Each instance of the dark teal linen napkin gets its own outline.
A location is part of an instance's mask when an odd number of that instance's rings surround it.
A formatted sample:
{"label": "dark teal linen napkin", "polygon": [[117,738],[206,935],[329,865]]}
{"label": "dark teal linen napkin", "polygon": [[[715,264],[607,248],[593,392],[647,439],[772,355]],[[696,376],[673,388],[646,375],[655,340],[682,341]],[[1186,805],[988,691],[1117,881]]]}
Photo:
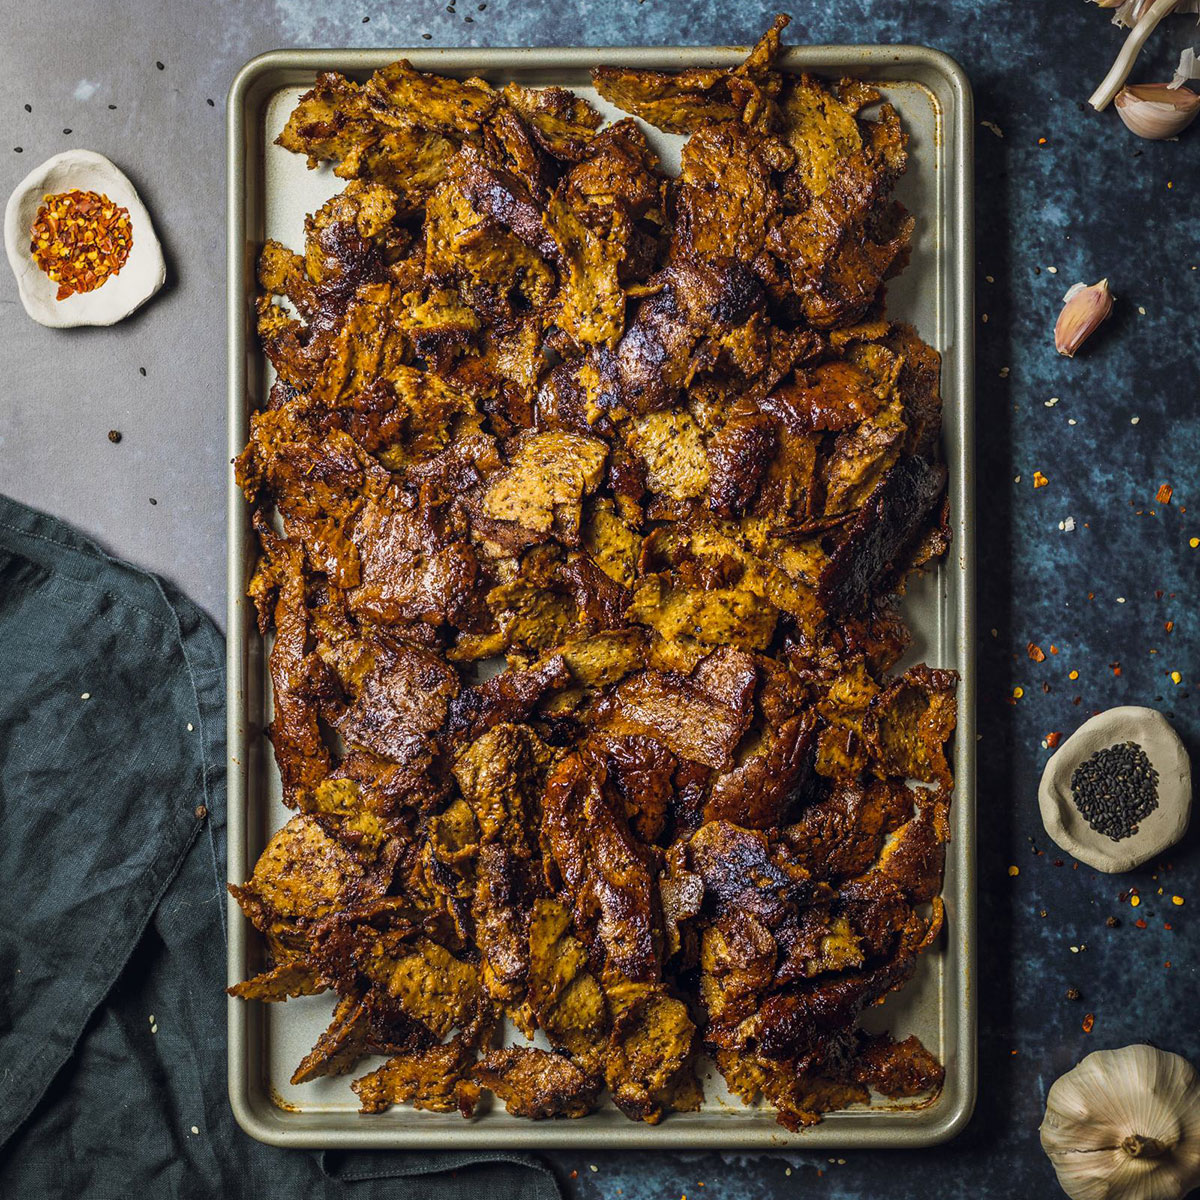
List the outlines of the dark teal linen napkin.
{"label": "dark teal linen napkin", "polygon": [[0,496],[0,1196],[159,1197],[309,1197],[411,1200],[557,1200],[560,1193],[546,1165],[518,1154],[361,1152],[323,1155],[270,1148],[249,1138],[234,1123],[226,1092],[224,859],[225,837],[224,644],[211,620],[164,581],[116,560],[56,520]]}

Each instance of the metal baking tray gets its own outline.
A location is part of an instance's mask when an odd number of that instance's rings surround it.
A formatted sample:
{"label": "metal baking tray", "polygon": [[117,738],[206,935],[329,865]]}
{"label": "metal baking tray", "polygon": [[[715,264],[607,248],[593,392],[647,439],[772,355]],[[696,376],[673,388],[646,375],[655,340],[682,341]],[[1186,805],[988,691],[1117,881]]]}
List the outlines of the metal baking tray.
{"label": "metal baking tray", "polygon": [[[829,76],[853,75],[874,81],[899,111],[910,137],[910,165],[897,194],[918,219],[911,264],[889,287],[889,315],[910,321],[943,354],[944,430],[954,541],[946,561],[916,584],[905,603],[915,642],[910,658],[960,671],[959,720],[954,753],[956,785],[944,893],[948,924],[937,948],[923,955],[911,984],[869,1014],[872,1023],[902,1036],[916,1032],[947,1067],[944,1090],[930,1103],[846,1109],[795,1135],[778,1126],[771,1110],[728,1099],[716,1070],[702,1071],[708,1098],[701,1112],[671,1115],[657,1128],[627,1120],[609,1102],[584,1119],[537,1123],[511,1117],[497,1105],[471,1119],[398,1107],[384,1114],[361,1116],[347,1076],[291,1087],[289,1074],[326,1025],[332,1005],[327,994],[274,1005],[228,1001],[229,1092],[235,1116],[246,1133],[273,1145],[317,1148],[616,1148],[719,1149],[919,1147],[947,1140],[964,1127],[973,1109],[976,1081],[975,912],[975,712],[973,392],[973,121],[971,88],[961,68],[943,53],[919,46],[849,46],[793,47],[782,59],[783,68]],[[422,70],[573,88],[614,116],[590,87],[589,69],[601,63],[664,70],[737,64],[746,52],[738,47],[278,51],[255,58],[238,73],[228,97],[228,433],[231,459],[246,443],[249,414],[265,400],[270,377],[254,331],[255,257],[267,236],[301,248],[304,217],[343,185],[326,166],[316,171],[272,144],[296,98],[322,69],[360,78],[402,56]],[[265,654],[245,592],[256,554],[247,508],[230,472],[228,483],[228,875],[236,883],[247,878],[268,836],[287,819],[264,729],[270,716]],[[228,966],[230,983],[262,968],[260,940],[230,900]],[[669,170],[677,166],[680,139],[648,130]]]}

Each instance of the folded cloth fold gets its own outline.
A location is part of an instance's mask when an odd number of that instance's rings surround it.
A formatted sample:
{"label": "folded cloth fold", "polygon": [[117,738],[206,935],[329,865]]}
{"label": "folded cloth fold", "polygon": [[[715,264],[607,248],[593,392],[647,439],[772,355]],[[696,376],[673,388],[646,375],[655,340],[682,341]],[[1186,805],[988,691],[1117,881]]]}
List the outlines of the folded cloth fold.
{"label": "folded cloth fold", "polygon": [[327,1156],[269,1148],[248,1138],[235,1124],[226,1094],[224,872],[224,641],[210,619],[168,584],[112,557],[56,520],[0,496],[0,879],[0,1195],[118,1197],[302,1196],[461,1200],[481,1194],[509,1200],[554,1200],[560,1193],[546,1165],[524,1155],[369,1153]]}

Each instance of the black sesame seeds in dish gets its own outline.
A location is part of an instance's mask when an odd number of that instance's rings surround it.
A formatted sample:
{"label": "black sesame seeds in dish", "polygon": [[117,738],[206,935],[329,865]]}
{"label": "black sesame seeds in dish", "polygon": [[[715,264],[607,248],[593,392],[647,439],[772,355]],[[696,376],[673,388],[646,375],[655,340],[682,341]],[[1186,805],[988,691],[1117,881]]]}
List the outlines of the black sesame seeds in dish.
{"label": "black sesame seeds in dish", "polygon": [[1158,807],[1158,775],[1141,746],[1131,740],[1096,751],[1075,769],[1070,779],[1073,802],[1093,829],[1116,842],[1138,833],[1139,823]]}

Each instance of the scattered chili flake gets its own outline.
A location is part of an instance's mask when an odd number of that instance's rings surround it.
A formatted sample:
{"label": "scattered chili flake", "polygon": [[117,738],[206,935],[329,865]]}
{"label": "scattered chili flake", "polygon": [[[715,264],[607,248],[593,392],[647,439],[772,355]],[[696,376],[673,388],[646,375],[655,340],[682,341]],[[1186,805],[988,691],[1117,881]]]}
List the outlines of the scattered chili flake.
{"label": "scattered chili flake", "polygon": [[1059,652],[1058,648],[1052,643],[1049,648],[1052,655],[1057,655]]}
{"label": "scattered chili flake", "polygon": [[1130,896],[1129,902],[1132,907],[1138,907],[1141,902],[1139,897],[1136,893]]}
{"label": "scattered chili flake", "polygon": [[1033,485],[1035,489],[1043,487],[1047,485],[1049,481],[1039,470],[1035,470],[1033,478]]}
{"label": "scattered chili flake", "polygon": [[122,435],[120,431],[113,429],[108,432],[107,436],[109,441],[115,444],[120,442],[122,439]]}
{"label": "scattered chili flake", "polygon": [[1027,652],[1028,656],[1032,661],[1040,663],[1044,661],[1046,656],[1039,646],[1032,642],[1027,643]]}
{"label": "scattered chili flake", "polygon": [[1109,928],[1119,928],[1120,922],[1118,918],[1110,915],[1106,919],[1105,925]]}
{"label": "scattered chili flake", "polygon": [[1052,861],[1052,866],[1060,868],[1064,865],[1064,861],[1060,859],[1056,859]]}
{"label": "scattered chili flake", "polygon": [[1193,537],[1189,539],[1189,546],[1194,549],[1195,548],[1200,547],[1200,537]]}
{"label": "scattered chili flake", "polygon": [[1165,505],[1170,503],[1172,498],[1173,490],[1172,486],[1164,482],[1158,489],[1156,495],[1156,502]]}
{"label": "scattered chili flake", "polygon": [[1082,1024],[1082,1028],[1083,1032],[1090,1034],[1094,1028],[1095,1018],[1093,1013],[1087,1013],[1083,1019]]}
{"label": "scattered chili flake", "polygon": [[194,816],[199,820],[206,818],[208,810],[205,805],[197,805],[194,810]]}
{"label": "scattered chili flake", "polygon": [[1010,877],[1014,877],[1018,876],[1020,872],[1018,866],[1014,865],[1010,865],[1008,868],[1008,874]]}
{"label": "scattered chili flake", "polygon": [[1015,699],[1019,699],[1023,697],[1024,693],[1023,688],[1018,686],[1013,689],[1012,695]]}
{"label": "scattered chili flake", "polygon": [[1078,670],[1071,670],[1069,674],[1068,678],[1072,680],[1076,680],[1079,678],[1079,674]]}
{"label": "scattered chili flake", "polygon": [[129,212],[104,194],[74,189],[65,192],[45,196],[31,230],[30,252],[37,266],[54,282],[59,284],[56,299],[61,301],[76,293],[89,292],[99,287],[124,267],[133,244]]}
{"label": "scattered chili flake", "polygon": [[1081,1000],[1081,992],[1076,987],[1069,987],[1066,992],[1066,996],[1069,1000],[1076,1001]]}
{"label": "scattered chili flake", "polygon": [[1135,926],[1140,929],[1144,929],[1147,928],[1147,923],[1144,918],[1138,918],[1135,922]]}
{"label": "scattered chili flake", "polygon": [[1047,137],[1039,137],[1038,140],[1038,145],[1043,145],[1047,144]]}
{"label": "scattered chili flake", "polygon": [[1177,906],[1182,906],[1185,902],[1183,897],[1178,895],[1173,895],[1171,899],[1173,904]]}
{"label": "scattered chili flake", "polygon": [[1181,673],[1177,670],[1173,670],[1170,674],[1173,683],[1177,685],[1181,684],[1182,678]]}
{"label": "scattered chili flake", "polygon": [[1173,631],[1174,624],[1173,620],[1169,620],[1165,622],[1164,627],[1165,631],[1169,633]]}
{"label": "scattered chili flake", "polygon": [[1056,749],[1061,740],[1061,731],[1052,731],[1046,735],[1046,744],[1049,749]]}

